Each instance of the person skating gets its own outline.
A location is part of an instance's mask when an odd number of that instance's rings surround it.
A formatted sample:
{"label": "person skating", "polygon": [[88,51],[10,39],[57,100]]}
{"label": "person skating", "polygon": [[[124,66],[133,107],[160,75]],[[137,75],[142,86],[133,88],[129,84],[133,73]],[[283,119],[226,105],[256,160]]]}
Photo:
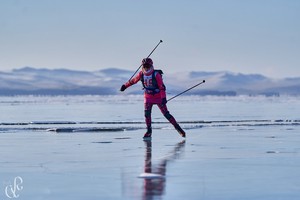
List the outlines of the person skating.
{"label": "person skating", "polygon": [[153,64],[152,58],[144,58],[142,61],[142,69],[137,75],[121,86],[120,92],[121,90],[122,92],[129,87],[135,84],[141,80],[142,84],[144,88],[144,96],[145,120],[147,128],[147,132],[145,133],[144,138],[150,138],[152,134],[152,129],[151,122],[152,124],[151,114],[153,105],[156,104],[164,116],[174,127],[182,137],[186,137],[186,133],[180,126],[175,119],[170,113],[167,108],[166,91],[161,74],[162,74],[162,70],[155,70]]}

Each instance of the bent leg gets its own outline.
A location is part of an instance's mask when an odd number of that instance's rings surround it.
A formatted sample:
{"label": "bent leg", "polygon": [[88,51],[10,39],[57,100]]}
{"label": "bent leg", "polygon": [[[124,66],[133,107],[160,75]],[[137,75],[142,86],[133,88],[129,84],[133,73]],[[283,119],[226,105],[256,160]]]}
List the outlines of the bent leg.
{"label": "bent leg", "polygon": [[182,137],[185,137],[185,132],[183,130],[172,115],[170,113],[167,108],[167,105],[165,104],[157,104],[162,113],[165,117],[174,127],[179,133]]}
{"label": "bent leg", "polygon": [[167,105],[165,104],[157,104],[159,108],[164,116],[171,124],[175,126],[177,123],[175,119],[170,113],[167,108]]}

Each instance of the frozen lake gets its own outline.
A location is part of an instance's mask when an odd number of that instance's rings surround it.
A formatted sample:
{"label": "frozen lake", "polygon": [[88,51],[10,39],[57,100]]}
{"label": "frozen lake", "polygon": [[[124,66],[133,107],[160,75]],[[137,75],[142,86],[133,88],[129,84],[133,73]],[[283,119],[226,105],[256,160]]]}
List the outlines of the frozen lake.
{"label": "frozen lake", "polygon": [[167,199],[300,199],[300,193],[300,145],[300,109],[300,97],[210,97],[188,96],[177,98],[168,103],[168,108],[187,133],[187,139],[184,141],[154,106],[152,115],[154,123],[153,140],[146,142],[141,139],[145,131],[143,104],[143,96],[116,96],[34,96],[0,97],[0,183],[0,199],[16,198],[23,199]]}

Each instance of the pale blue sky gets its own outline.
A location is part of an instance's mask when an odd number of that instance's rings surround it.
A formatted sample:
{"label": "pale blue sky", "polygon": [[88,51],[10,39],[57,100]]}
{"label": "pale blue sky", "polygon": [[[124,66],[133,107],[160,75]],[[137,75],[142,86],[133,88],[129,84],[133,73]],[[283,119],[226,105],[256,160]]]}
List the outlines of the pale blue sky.
{"label": "pale blue sky", "polygon": [[259,73],[275,78],[300,76],[300,0],[153,0],[149,1],[137,0],[0,0],[0,71],[29,66],[40,68],[63,68],[92,71],[112,67],[134,70],[140,65],[140,60],[148,55],[160,39],[164,41],[153,54],[154,64],[168,72],[189,71],[195,70],[204,71],[227,71],[247,73]]}

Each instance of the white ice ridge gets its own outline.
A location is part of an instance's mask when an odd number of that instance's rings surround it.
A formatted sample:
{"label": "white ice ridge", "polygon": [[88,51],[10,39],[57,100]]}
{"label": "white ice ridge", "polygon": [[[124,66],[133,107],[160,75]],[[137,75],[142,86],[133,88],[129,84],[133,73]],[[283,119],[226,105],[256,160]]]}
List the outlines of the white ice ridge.
{"label": "white ice ridge", "polygon": [[159,174],[151,173],[141,173],[138,177],[138,178],[151,179],[162,179],[166,177],[164,176]]}

